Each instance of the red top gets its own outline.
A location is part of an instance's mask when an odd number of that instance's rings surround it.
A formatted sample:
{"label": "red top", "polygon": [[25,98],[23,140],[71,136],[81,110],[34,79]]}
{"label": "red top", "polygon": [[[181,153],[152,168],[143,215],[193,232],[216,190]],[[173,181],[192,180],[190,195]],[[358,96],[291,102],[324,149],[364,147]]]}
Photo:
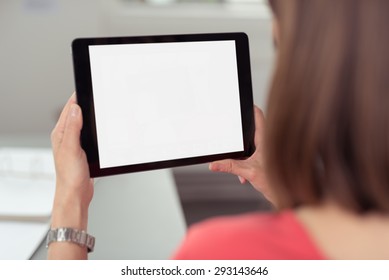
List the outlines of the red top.
{"label": "red top", "polygon": [[315,259],[325,259],[309,236],[292,211],[286,211],[276,214],[272,213],[268,214],[252,213],[230,217],[215,218],[201,223],[190,228],[184,242],[173,257],[174,259],[205,260],[215,259],[222,260],[232,259],[236,260],[249,259],[283,260],[300,259],[306,260]]}

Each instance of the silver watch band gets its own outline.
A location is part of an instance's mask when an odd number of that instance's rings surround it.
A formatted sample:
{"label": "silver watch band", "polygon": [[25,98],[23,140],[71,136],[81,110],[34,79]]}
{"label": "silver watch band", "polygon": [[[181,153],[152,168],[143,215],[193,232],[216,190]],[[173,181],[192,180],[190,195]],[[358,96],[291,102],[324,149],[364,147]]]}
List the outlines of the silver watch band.
{"label": "silver watch band", "polygon": [[62,228],[50,229],[47,235],[46,244],[47,249],[49,245],[53,242],[71,242],[84,247],[87,247],[89,254],[89,252],[93,252],[95,243],[95,237],[92,236],[86,233],[85,231],[71,228],[65,228],[67,227]]}

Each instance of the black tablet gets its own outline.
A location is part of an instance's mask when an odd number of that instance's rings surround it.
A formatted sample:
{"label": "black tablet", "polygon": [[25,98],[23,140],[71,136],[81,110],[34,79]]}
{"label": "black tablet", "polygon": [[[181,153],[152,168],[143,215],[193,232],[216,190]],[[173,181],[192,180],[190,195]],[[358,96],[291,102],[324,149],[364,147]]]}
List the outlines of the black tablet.
{"label": "black tablet", "polygon": [[228,158],[242,158],[250,156],[254,149],[254,122],[252,89],[248,39],[245,33],[218,33],[216,34],[202,34],[99,38],[82,38],[73,40],[72,47],[77,99],[82,109],[84,122],[81,137],[81,144],[87,155],[91,177],[95,177],[202,163]]}

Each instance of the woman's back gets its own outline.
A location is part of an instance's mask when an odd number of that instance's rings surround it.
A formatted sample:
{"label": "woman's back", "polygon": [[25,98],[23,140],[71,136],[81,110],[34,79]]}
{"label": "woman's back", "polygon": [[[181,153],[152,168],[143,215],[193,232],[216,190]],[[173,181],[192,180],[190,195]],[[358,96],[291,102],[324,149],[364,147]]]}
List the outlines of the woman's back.
{"label": "woman's back", "polygon": [[300,208],[295,211],[285,211],[278,213],[255,213],[212,219],[199,224],[190,229],[186,238],[174,256],[175,259],[266,259],[270,260],[281,259],[389,259],[389,241],[387,233],[389,232],[389,221],[388,217],[373,214],[362,217],[343,210],[332,204],[327,204],[321,206]]}
{"label": "woman's back", "polygon": [[174,257],[176,259],[321,259],[325,258],[317,248],[304,228],[296,217],[294,212],[290,211],[286,211],[278,213],[251,213],[229,217],[214,218],[194,226],[189,231],[186,238]]}
{"label": "woman's back", "polygon": [[312,207],[305,207],[297,210],[296,215],[321,253],[331,259],[389,259],[389,240],[388,236],[389,228],[389,216],[375,213],[361,215],[344,210],[333,204],[329,203],[320,206]]}

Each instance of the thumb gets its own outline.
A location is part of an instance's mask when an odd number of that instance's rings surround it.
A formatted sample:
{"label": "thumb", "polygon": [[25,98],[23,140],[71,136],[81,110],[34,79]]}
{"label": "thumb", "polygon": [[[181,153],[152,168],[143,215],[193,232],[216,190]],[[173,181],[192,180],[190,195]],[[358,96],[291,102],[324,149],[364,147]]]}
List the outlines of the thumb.
{"label": "thumb", "polygon": [[77,151],[80,147],[80,134],[82,126],[82,118],[81,111],[80,107],[76,104],[72,104],[69,110],[67,117],[65,126],[63,139],[62,144],[63,148],[69,151],[70,150]]}

